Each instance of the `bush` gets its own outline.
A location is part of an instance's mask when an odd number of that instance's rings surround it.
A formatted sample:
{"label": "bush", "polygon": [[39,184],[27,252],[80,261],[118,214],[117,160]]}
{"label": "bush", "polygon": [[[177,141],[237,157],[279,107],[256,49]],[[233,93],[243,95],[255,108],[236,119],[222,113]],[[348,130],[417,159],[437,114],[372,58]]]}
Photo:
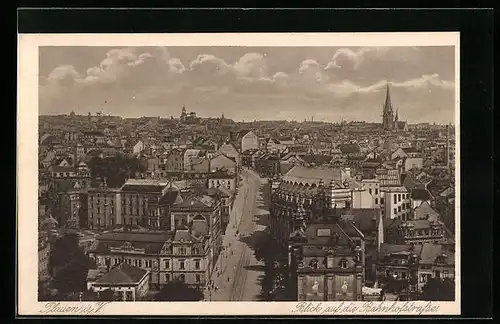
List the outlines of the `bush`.
{"label": "bush", "polygon": [[448,279],[435,278],[431,278],[422,289],[422,296],[424,300],[433,301],[455,301],[455,281]]}
{"label": "bush", "polygon": [[204,299],[203,292],[199,289],[190,287],[182,281],[173,281],[163,286],[163,287],[158,294],[153,298],[157,301],[200,301]]}

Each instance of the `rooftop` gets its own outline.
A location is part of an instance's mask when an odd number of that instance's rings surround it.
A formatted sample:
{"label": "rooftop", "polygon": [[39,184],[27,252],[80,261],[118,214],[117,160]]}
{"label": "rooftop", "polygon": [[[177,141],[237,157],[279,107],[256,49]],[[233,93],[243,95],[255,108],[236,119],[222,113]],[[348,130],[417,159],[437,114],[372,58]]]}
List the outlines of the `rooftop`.
{"label": "rooftop", "polygon": [[148,272],[148,271],[128,264],[123,262],[118,265],[114,267],[108,272],[98,279],[95,283],[99,285],[111,285],[134,284],[138,284],[141,280]]}
{"label": "rooftop", "polygon": [[337,182],[342,182],[342,173],[341,169],[337,168],[323,167],[311,167],[295,166],[287,172],[283,177],[283,181],[302,183],[312,185],[312,184],[319,185],[319,182],[322,180],[326,186],[333,180]]}

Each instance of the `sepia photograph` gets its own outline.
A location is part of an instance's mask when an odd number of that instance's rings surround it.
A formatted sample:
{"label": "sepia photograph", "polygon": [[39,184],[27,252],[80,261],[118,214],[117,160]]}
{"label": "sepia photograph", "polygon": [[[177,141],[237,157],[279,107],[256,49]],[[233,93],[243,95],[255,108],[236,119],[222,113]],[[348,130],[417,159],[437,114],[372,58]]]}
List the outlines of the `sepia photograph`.
{"label": "sepia photograph", "polygon": [[[424,312],[433,308],[436,314],[459,314],[460,269],[459,184],[458,33],[378,33],[340,34],[285,34],[152,36],[126,35],[21,35],[20,40],[20,81],[27,100],[19,102],[19,129],[29,133],[18,150],[25,170],[23,186],[31,186],[24,204],[20,199],[19,233],[28,239],[19,246],[19,285],[30,285],[26,309],[51,314],[63,312],[88,315],[81,305],[112,314],[134,314],[135,309],[155,309],[156,314],[174,314],[177,302],[201,302],[182,307],[188,314],[220,314],[214,302],[244,302],[225,304],[224,314],[238,312],[284,314],[319,306],[322,313],[391,312]],[[38,258],[35,257],[35,236],[38,242]],[[339,310],[342,304],[356,308]]]}

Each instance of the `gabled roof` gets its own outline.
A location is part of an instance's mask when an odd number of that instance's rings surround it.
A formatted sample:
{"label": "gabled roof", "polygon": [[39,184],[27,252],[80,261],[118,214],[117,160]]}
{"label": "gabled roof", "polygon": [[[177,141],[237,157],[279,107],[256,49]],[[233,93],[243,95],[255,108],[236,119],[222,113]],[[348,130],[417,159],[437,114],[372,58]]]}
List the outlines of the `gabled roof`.
{"label": "gabled roof", "polygon": [[180,242],[197,242],[198,240],[197,238],[190,233],[188,228],[184,229],[178,229],[175,231],[175,235],[173,239],[173,241]]}
{"label": "gabled roof", "polygon": [[216,203],[216,201],[211,197],[207,196],[197,197],[192,196],[186,198],[181,202],[172,206],[172,210],[183,209],[201,210],[200,209],[204,210],[208,209],[211,210],[215,207]]}
{"label": "gabled roof", "polygon": [[428,243],[424,243],[420,255],[420,263],[425,264],[432,264],[439,260],[437,259],[441,256],[441,260],[446,264],[451,265],[455,265],[455,253],[451,250],[440,244]]}
{"label": "gabled roof", "polygon": [[351,208],[353,209],[342,211],[340,216],[347,221],[351,221],[359,230],[365,234],[375,230],[381,216],[380,209],[364,208]]}
{"label": "gabled roof", "polygon": [[306,163],[310,164],[314,164],[319,165],[328,164],[332,161],[333,157],[332,156],[320,155],[301,155],[300,158],[301,159]]}
{"label": "gabled roof", "polygon": [[148,271],[128,264],[128,263],[123,262],[113,268],[107,273],[105,274],[96,281],[95,284],[102,285],[109,285],[132,284],[138,284],[141,280],[148,272]]}
{"label": "gabled roof", "polygon": [[419,206],[415,208],[414,213],[415,219],[421,219],[438,220],[439,218],[439,213],[432,208],[427,201],[423,201]]}
{"label": "gabled roof", "polygon": [[283,176],[283,181],[286,181],[302,183],[314,184],[318,185],[321,180],[323,180],[324,184],[328,185],[332,179],[333,180],[339,182],[342,180],[342,172],[339,168],[319,167],[312,167],[314,168],[300,166],[296,165]]}
{"label": "gabled roof", "polygon": [[423,200],[428,200],[432,198],[430,193],[427,189],[423,188],[415,188],[411,190],[411,194],[410,195],[412,199]]}

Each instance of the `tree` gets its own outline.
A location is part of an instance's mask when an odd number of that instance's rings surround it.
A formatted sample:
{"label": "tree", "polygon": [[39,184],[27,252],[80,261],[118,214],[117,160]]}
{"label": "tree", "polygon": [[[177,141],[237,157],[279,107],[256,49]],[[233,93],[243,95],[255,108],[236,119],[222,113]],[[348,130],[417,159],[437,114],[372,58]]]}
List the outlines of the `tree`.
{"label": "tree", "polygon": [[80,247],[78,243],[78,238],[76,234],[67,234],[56,241],[50,255],[50,267],[54,276],[54,286],[58,291],[60,293],[66,294],[80,292],[86,290],[86,277],[90,264],[89,260]]}
{"label": "tree", "polygon": [[190,287],[182,281],[171,281],[163,287],[160,291],[155,297],[155,301],[198,301],[203,300],[204,296],[202,291],[199,289]]}
{"label": "tree", "polygon": [[97,300],[102,301],[121,301],[112,289],[107,289],[102,291],[97,294]]}
{"label": "tree", "polygon": [[102,178],[106,178],[107,186],[113,188],[121,187],[126,179],[133,177],[137,173],[145,172],[146,168],[141,162],[141,161],[134,156],[129,156],[120,154],[113,157],[101,158],[96,156],[92,157],[88,164],[91,171],[92,176],[94,179],[98,177]]}
{"label": "tree", "polygon": [[454,280],[437,278],[432,278],[427,281],[426,285],[422,288],[422,296],[424,300],[433,301],[455,301],[455,284]]}

